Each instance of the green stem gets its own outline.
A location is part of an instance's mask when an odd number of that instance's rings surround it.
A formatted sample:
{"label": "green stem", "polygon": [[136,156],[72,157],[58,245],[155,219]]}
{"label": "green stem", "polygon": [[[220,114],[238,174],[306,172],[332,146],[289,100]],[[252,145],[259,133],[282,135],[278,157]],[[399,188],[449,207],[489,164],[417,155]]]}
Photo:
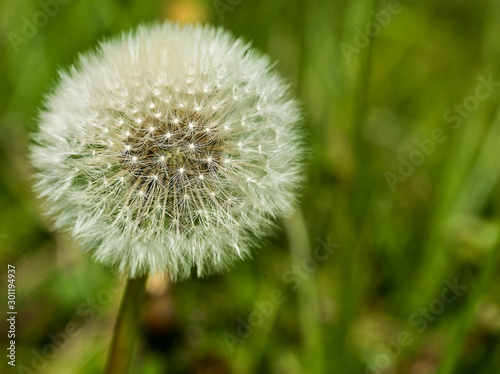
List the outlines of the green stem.
{"label": "green stem", "polygon": [[135,344],[137,336],[137,324],[145,291],[145,284],[148,277],[144,276],[133,279],[128,279],[117,318],[113,334],[107,365],[105,372],[107,374],[128,374]]}
{"label": "green stem", "polygon": [[[316,286],[316,278],[315,274],[309,274],[302,282],[297,289],[298,303],[298,311],[301,331],[304,342],[305,351],[303,364],[308,371],[316,373],[322,373],[324,369],[323,366],[323,349],[321,328],[318,323],[319,318],[318,303],[318,292]],[[286,219],[283,221],[290,248],[292,264],[296,267],[301,267],[305,259],[312,258],[313,252],[309,239],[308,229],[304,218],[300,209],[292,219]]]}
{"label": "green stem", "polygon": [[[372,175],[370,155],[364,139],[365,128],[370,108],[370,84],[373,49],[375,38],[371,38],[368,45],[358,58],[358,72],[353,83],[356,87],[354,94],[352,125],[353,150],[356,158],[356,166],[351,197],[352,205],[350,209],[351,219],[351,224],[348,228],[345,245],[339,253],[341,286],[337,297],[339,301],[338,316],[334,333],[335,344],[337,349],[334,365],[334,372],[352,372],[356,370],[357,360],[351,348],[353,344],[350,332],[361,302],[366,284],[360,281],[366,276],[356,259],[364,254],[361,253],[367,250],[367,218],[371,209],[372,181]],[[372,12],[377,9],[377,0],[367,0],[363,2],[365,9],[363,22],[364,26],[372,19]],[[357,6],[354,2],[352,6]]]}

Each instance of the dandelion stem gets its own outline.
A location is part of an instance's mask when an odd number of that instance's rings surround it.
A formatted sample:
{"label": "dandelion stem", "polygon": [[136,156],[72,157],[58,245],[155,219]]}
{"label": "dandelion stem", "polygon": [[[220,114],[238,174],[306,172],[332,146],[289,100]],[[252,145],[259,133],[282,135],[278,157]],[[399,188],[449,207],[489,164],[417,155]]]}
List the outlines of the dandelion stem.
{"label": "dandelion stem", "polygon": [[105,374],[128,374],[137,334],[137,323],[143,298],[145,291],[146,276],[133,279],[128,279],[115,325]]}

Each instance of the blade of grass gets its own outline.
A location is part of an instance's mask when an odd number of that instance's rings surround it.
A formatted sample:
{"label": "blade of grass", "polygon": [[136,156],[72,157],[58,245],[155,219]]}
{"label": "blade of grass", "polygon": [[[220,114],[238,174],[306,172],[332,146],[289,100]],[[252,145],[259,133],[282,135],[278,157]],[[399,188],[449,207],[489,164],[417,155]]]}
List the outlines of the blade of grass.
{"label": "blade of grass", "polygon": [[[316,284],[316,278],[314,274],[310,274],[306,277],[301,277],[302,281],[300,285],[297,289],[298,303],[298,309],[300,324],[300,328],[304,345],[304,372],[319,373],[324,372],[323,359],[323,349],[321,329],[319,325],[318,295]],[[301,267],[305,259],[312,258],[313,254],[309,239],[307,227],[303,216],[300,210],[292,219],[285,219],[284,224],[290,248],[292,267]]]}
{"label": "blade of grass", "polygon": [[[349,200],[352,204],[349,231],[349,241],[340,252],[341,270],[341,281],[339,299],[339,314],[333,334],[337,334],[334,339],[337,352],[334,367],[335,372],[353,372],[356,359],[349,336],[363,292],[363,283],[360,274],[361,269],[355,265],[355,259],[364,248],[365,237],[371,190],[370,172],[367,151],[364,138],[366,121],[369,110],[370,77],[372,61],[373,45],[374,40],[370,38],[369,45],[358,55],[358,74],[354,83],[356,89],[353,97],[354,101],[351,134],[353,150],[356,160],[356,166],[353,189]],[[364,25],[368,23],[376,6],[376,0],[367,0],[365,4],[365,13],[363,19]]]}
{"label": "blade of grass", "polygon": [[[489,125],[486,108],[481,108],[481,113],[477,113],[480,117],[473,123],[469,122],[462,126],[450,147],[449,152],[454,157],[449,157],[440,179],[436,184],[439,188],[437,195],[441,198],[436,202],[435,207],[429,220],[429,230],[428,239],[423,247],[422,260],[416,278],[416,285],[412,288],[420,292],[414,292],[412,299],[408,304],[408,311],[414,310],[431,298],[438,288],[440,280],[444,278],[447,267],[447,257],[444,250],[442,236],[450,217],[465,211],[469,213],[478,211],[487,198],[486,193],[491,192],[497,177],[488,176],[483,184],[477,184],[476,179],[484,179],[489,173],[496,174],[497,168],[493,168],[484,174],[484,165],[488,163],[488,155],[483,148],[484,138],[480,127],[484,127]],[[497,42],[497,26],[500,21],[500,1],[491,1],[487,12],[488,18],[482,42],[481,71],[487,75],[497,72],[500,55],[500,48]],[[498,134],[499,130],[494,130],[498,124],[490,130],[490,137]],[[479,195],[472,199],[470,193],[482,193],[483,197]],[[485,144],[494,143],[494,139],[489,139]],[[469,88],[468,92],[474,92],[475,86]],[[483,149],[479,156],[476,153],[478,149]],[[498,102],[492,101],[491,105],[497,106]]]}

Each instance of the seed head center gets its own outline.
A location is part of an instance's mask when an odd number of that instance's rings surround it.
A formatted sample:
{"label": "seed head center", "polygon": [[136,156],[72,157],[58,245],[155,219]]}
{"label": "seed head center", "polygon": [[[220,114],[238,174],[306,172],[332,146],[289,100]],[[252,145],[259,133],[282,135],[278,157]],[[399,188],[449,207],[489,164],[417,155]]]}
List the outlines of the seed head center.
{"label": "seed head center", "polygon": [[168,119],[160,119],[153,117],[146,117],[137,125],[128,130],[124,139],[122,163],[132,176],[133,184],[139,184],[139,190],[149,191],[150,184],[157,183],[178,192],[188,185],[198,183],[217,171],[215,167],[222,159],[219,133],[198,113],[176,112]]}

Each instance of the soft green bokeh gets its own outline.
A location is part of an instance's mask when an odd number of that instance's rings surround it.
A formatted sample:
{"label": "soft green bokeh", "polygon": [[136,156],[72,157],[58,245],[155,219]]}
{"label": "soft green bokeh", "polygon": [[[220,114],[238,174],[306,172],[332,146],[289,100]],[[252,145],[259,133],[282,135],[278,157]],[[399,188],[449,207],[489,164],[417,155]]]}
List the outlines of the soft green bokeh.
{"label": "soft green bokeh", "polygon": [[[197,20],[224,26],[278,61],[277,68],[291,83],[304,108],[304,125],[312,151],[298,216],[280,224],[281,228],[253,259],[240,264],[226,275],[169,285],[167,291],[148,294],[132,373],[330,373],[495,374],[500,366],[500,279],[498,249],[500,245],[500,106],[500,1],[403,1],[398,4],[383,1],[213,0],[200,1],[70,0],[58,5],[31,37],[23,29],[50,1],[6,0],[0,2],[0,272],[1,276],[0,313],[7,313],[7,264],[16,265],[17,312],[16,368],[9,367],[3,354],[0,373],[102,373],[122,290],[115,287],[112,272],[80,253],[70,239],[52,231],[31,191],[27,150],[43,95],[55,82],[58,70],[74,62],[78,53],[95,47],[100,39],[135,27],[140,22],[168,19],[182,21]],[[445,284],[455,281],[466,287],[453,302]],[[318,261],[317,249],[330,241],[332,253]],[[364,27],[371,27],[373,37],[359,37]],[[78,328],[78,333],[67,340],[61,333]],[[479,88],[488,78],[496,82],[489,88]],[[2,348],[7,347],[6,329],[2,329]],[[227,346],[228,333],[239,339]],[[391,189],[387,173],[398,180]],[[252,325],[251,331],[241,327],[241,320]],[[17,46],[14,33],[25,41]],[[50,350],[55,339],[61,348]]]}

